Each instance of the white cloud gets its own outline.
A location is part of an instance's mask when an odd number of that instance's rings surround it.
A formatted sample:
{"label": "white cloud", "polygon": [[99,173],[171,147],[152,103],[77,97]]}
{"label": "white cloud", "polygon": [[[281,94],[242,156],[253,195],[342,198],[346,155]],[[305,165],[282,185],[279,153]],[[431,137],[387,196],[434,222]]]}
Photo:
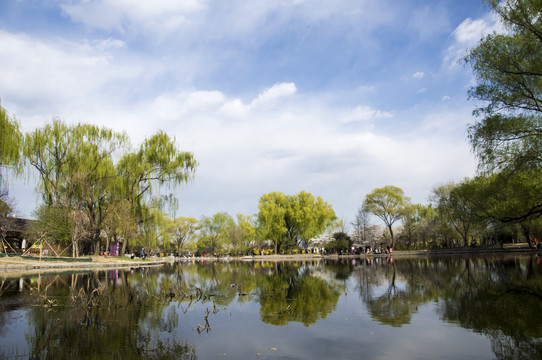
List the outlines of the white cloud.
{"label": "white cloud", "polygon": [[73,0],[68,3],[60,5],[65,14],[70,17],[73,21],[82,23],[90,27],[108,30],[125,30],[126,25],[130,26],[135,23],[140,24],[147,28],[159,26],[168,29],[173,30],[189,22],[191,16],[206,9],[206,5],[202,1],[196,0],[155,0],[151,1],[143,0],[96,0],[92,1],[80,0]]}
{"label": "white cloud", "polygon": [[142,34],[161,39],[167,36],[173,36],[176,42],[199,43],[201,39],[212,40],[234,39],[249,42],[256,40],[255,34],[265,37],[283,30],[284,24],[294,21],[306,24],[306,30],[310,32],[310,26],[328,22],[332,24],[355,24],[355,28],[370,28],[377,24],[393,22],[393,9],[383,9],[371,0],[336,0],[332,2],[325,0],[281,0],[275,1],[215,0],[62,0],[61,8],[64,15],[73,22],[82,24],[89,28],[135,34]]}
{"label": "white cloud", "polygon": [[392,113],[375,109],[369,106],[358,106],[353,109],[344,112],[339,116],[341,123],[364,122],[379,119],[388,119],[393,117]]}
{"label": "white cloud", "polygon": [[496,32],[500,33],[504,32],[503,26],[494,15],[489,15],[482,19],[475,19],[467,18],[453,31],[452,36],[453,42],[447,49],[444,59],[444,64],[449,67],[455,67],[460,59],[467,55],[468,49],[475,47],[483,36],[490,33]]}
{"label": "white cloud", "polygon": [[425,75],[424,72],[417,72],[413,74],[412,77],[418,79],[422,79],[424,76]]}
{"label": "white cloud", "polygon": [[[67,107],[77,107],[87,102],[86,106],[97,105],[88,103],[94,95],[106,91],[104,87],[113,84],[121,85],[126,79],[136,79],[142,74],[143,69],[138,67],[137,63],[125,64],[121,66],[115,62],[111,52],[124,47],[124,42],[112,39],[89,42],[85,41],[78,43],[64,41],[48,42],[40,41],[23,34],[13,34],[0,30],[0,69],[3,69],[2,80],[0,84],[0,93],[7,98],[16,99],[24,104],[31,103],[35,106],[43,106],[66,110]],[[24,109],[13,109],[18,111]]]}
{"label": "white cloud", "polygon": [[292,95],[296,93],[297,89],[294,83],[279,83],[274,85],[269,89],[266,90],[258,96],[258,98],[252,101],[251,106],[257,106],[274,102],[277,99],[283,97],[287,97]]}

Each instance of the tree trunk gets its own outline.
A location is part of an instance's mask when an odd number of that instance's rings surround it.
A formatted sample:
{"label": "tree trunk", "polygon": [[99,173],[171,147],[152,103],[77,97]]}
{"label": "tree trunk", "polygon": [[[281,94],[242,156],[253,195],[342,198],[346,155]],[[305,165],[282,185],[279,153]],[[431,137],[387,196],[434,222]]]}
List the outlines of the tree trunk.
{"label": "tree trunk", "polygon": [[[108,236],[106,236],[106,240],[105,255],[108,255],[109,250],[110,246],[110,237]],[[116,235],[113,235],[113,239],[117,238],[116,237]]]}
{"label": "tree trunk", "polygon": [[531,240],[530,237],[530,228],[528,225],[522,224],[521,223],[521,228],[523,235],[524,235],[529,246],[530,249],[532,246]]}
{"label": "tree trunk", "polygon": [[126,251],[128,240],[127,236],[124,236],[124,238],[121,250],[119,255],[122,256],[124,256]]}
{"label": "tree trunk", "polygon": [[392,242],[392,248],[395,249],[395,240],[393,232],[392,227],[390,224],[388,227],[390,234]]}

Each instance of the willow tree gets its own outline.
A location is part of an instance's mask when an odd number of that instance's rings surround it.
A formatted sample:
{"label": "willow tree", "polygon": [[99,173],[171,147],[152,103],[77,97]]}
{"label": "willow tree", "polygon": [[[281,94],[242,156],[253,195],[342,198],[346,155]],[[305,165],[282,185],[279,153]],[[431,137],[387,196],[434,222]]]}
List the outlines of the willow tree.
{"label": "willow tree", "polygon": [[16,119],[10,117],[5,109],[0,106],[0,182],[0,186],[2,186],[6,176],[3,173],[4,169],[10,166],[17,165],[20,159],[21,146],[22,142],[22,134],[19,127],[19,124]]}
{"label": "willow tree", "polygon": [[267,194],[262,195],[259,200],[258,207],[259,211],[258,216],[258,224],[260,236],[273,243],[276,255],[286,240],[285,235],[288,230],[286,226],[285,216],[287,209],[287,196],[280,192],[272,192]]}
{"label": "willow tree", "polygon": [[[139,221],[143,221],[143,210],[146,204],[156,203],[161,196],[161,188],[165,185],[174,187],[193,180],[198,163],[192,153],[179,150],[176,145],[175,138],[170,138],[164,131],[160,131],[144,141],[137,151],[126,153],[120,160],[116,167],[121,183],[121,192],[123,197],[130,202],[134,217]],[[123,255],[128,244],[128,239],[124,240],[121,252]]]}
{"label": "willow tree", "polygon": [[331,205],[326,202],[320,197],[316,198],[311,194],[302,190],[299,194],[290,196],[279,192],[274,192],[264,195],[260,198],[258,220],[261,231],[270,240],[275,244],[275,252],[279,250],[281,246],[293,246],[298,245],[305,248],[308,247],[309,240],[321,234],[332,225],[337,218]]}
{"label": "willow tree", "polygon": [[487,35],[482,39],[477,47],[473,48],[465,59],[466,63],[472,66],[477,83],[469,92],[470,98],[477,100],[480,105],[474,113],[478,121],[469,127],[469,137],[473,147],[480,160],[480,167],[486,171],[498,171],[508,168],[538,167],[542,165],[542,16],[542,2],[538,0],[488,0],[489,4],[506,28],[507,32],[499,34],[495,33]]}
{"label": "willow tree", "polygon": [[289,231],[287,232],[292,235],[292,239],[304,248],[308,247],[310,239],[322,234],[337,218],[331,205],[325,201],[320,197],[316,198],[311,194],[302,190],[299,194],[289,197],[286,218]]}
{"label": "willow tree", "polygon": [[6,176],[4,171],[14,167],[17,170],[21,168],[15,165],[18,165],[20,158],[20,147],[22,140],[22,135],[19,128],[19,124],[14,118],[10,118],[6,110],[0,106],[0,238],[3,237],[3,229],[10,221],[9,215],[12,213],[14,206],[8,197],[7,188],[3,188],[6,183]]}
{"label": "willow tree", "polygon": [[404,193],[402,189],[398,187],[389,185],[382,188],[376,188],[370,193],[366,195],[363,203],[363,207],[367,212],[371,213],[381,219],[388,229],[392,243],[392,247],[395,248],[395,239],[393,229],[393,225],[403,217],[405,213],[405,207],[409,202],[409,198],[404,196]]}
{"label": "willow tree", "polygon": [[538,0],[488,0],[489,4],[506,28],[506,32],[490,34],[481,39],[480,43],[470,51],[464,61],[472,67],[477,83],[469,92],[470,98],[476,100],[479,107],[473,112],[477,119],[469,128],[469,138],[475,152],[478,156],[481,173],[488,176],[488,181],[484,188],[496,190],[484,199],[488,208],[486,213],[502,222],[520,223],[531,220],[542,215],[542,198],[530,189],[539,189],[542,185],[539,174],[542,167],[542,16],[542,2]]}
{"label": "willow tree", "polygon": [[[110,129],[84,124],[69,125],[56,118],[50,123],[25,135],[23,151],[26,161],[38,172],[39,180],[37,190],[41,193],[45,206],[64,209],[74,223],[74,231],[80,234],[85,233],[87,239],[91,241],[95,253],[99,253],[102,223],[107,214],[107,208],[114,200],[115,192],[116,172],[113,160],[117,152],[121,151],[127,143],[127,136],[123,133],[117,133]],[[74,252],[81,237],[74,237]]]}

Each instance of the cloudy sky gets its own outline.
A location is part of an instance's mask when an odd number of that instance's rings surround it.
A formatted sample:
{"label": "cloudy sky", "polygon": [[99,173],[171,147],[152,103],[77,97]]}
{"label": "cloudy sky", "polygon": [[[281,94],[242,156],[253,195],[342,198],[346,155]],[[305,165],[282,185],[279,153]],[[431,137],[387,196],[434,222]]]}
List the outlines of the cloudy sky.
{"label": "cloudy sky", "polygon": [[[466,137],[466,126],[474,121],[471,114],[475,104],[467,99],[467,89],[474,84],[471,69],[459,61],[469,47],[474,47],[483,34],[496,29],[495,19],[480,0],[55,0],[1,0],[0,5],[0,94],[2,106],[19,119],[24,132],[40,127],[56,116],[70,122],[92,123],[127,132],[134,146],[160,129],[175,137],[180,149],[193,152],[200,164],[194,182],[177,190],[180,206],[175,215],[199,217],[220,212],[255,214],[260,195],[273,191],[295,194],[303,189],[331,203],[338,216],[350,222],[368,191],[387,185],[400,186],[415,203],[426,203],[433,186],[474,175],[476,164]],[[9,194],[17,200],[19,212],[28,217],[37,204],[32,181],[11,180]]]}

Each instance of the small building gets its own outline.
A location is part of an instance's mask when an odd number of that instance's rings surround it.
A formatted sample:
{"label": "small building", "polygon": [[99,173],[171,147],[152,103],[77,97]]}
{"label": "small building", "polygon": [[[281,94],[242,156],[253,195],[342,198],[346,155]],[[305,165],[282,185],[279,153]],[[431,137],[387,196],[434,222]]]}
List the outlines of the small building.
{"label": "small building", "polygon": [[[0,240],[4,242],[0,248],[0,252],[21,252],[22,243],[28,233],[32,231],[35,221],[27,219],[11,217],[5,217],[0,220]],[[28,248],[29,244],[26,245]]]}

